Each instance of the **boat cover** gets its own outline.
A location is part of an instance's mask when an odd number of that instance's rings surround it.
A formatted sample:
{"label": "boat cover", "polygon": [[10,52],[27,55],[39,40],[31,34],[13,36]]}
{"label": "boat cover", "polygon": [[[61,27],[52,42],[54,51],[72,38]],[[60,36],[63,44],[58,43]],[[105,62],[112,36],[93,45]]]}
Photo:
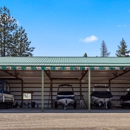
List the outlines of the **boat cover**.
{"label": "boat cover", "polygon": [[127,101],[130,100],[130,92],[128,92],[125,96],[121,96],[121,98],[119,98],[123,101]]}
{"label": "boat cover", "polygon": [[91,96],[97,97],[100,98],[112,98],[114,96],[110,93],[112,92],[104,91],[96,91],[92,92]]}

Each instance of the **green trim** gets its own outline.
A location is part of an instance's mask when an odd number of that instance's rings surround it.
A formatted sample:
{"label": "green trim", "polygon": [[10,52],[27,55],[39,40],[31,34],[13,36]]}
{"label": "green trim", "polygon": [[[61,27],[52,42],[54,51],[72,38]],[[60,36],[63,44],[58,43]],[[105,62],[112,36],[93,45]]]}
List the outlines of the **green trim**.
{"label": "green trim", "polygon": [[[46,67],[43,66],[39,67],[39,68],[41,68],[41,70],[46,70]],[[38,68],[38,67],[37,68]]]}
{"label": "green trim", "polygon": [[21,70],[29,70],[30,67],[23,66],[22,65]]}
{"label": "green trim", "polygon": [[5,66],[1,66],[2,70],[6,70],[7,67]]}
{"label": "green trim", "polygon": [[80,67],[80,70],[85,70],[85,67]]}
{"label": "green trim", "polygon": [[113,66],[108,67],[102,66],[98,66],[96,67],[92,66],[86,67],[88,66],[78,66],[80,67],[74,66],[57,66],[59,67],[55,66],[0,66],[0,70],[89,70],[87,69],[92,70],[124,70],[124,68],[127,68],[122,66],[123,67],[113,67],[115,66],[111,67]]}
{"label": "green trim", "polygon": [[36,70],[38,69],[34,66],[31,66],[31,70]]}
{"label": "green trim", "polygon": [[67,67],[64,66],[60,67],[60,70],[66,70],[66,68]]}
{"label": "green trim", "polygon": [[12,66],[12,70],[17,70],[16,67],[17,66]]}

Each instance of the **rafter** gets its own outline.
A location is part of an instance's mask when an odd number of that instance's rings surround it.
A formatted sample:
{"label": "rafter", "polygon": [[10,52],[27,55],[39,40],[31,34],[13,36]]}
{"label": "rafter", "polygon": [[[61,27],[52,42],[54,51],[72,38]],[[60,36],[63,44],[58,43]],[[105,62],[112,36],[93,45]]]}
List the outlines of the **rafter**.
{"label": "rafter", "polygon": [[109,78],[109,82],[114,79],[123,75],[129,72],[130,70],[130,69],[128,70],[126,70],[122,73],[121,73],[110,79]]}
{"label": "rafter", "polygon": [[4,72],[16,78],[20,78],[18,77],[19,73],[15,71],[14,70],[14,74],[11,73],[7,70],[1,70]]}
{"label": "rafter", "polygon": [[50,78],[53,80],[80,80],[77,78]]}
{"label": "rafter", "polygon": [[88,71],[87,69],[85,72],[84,70],[84,74],[82,71],[82,78],[81,76],[80,81],[84,78]]}
{"label": "rafter", "polygon": [[19,73],[20,72],[14,71],[15,76],[18,77]]}
{"label": "rafter", "polygon": [[50,80],[51,80],[50,74],[51,76],[50,71],[51,70],[44,70],[44,71]]}
{"label": "rafter", "polygon": [[118,70],[117,70],[113,73],[112,74],[116,77],[118,74]]}

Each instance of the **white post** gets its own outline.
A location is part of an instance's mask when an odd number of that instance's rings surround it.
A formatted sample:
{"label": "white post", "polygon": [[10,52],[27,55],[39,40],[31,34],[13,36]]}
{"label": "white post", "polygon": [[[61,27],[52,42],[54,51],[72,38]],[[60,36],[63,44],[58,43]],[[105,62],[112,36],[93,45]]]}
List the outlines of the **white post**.
{"label": "white post", "polygon": [[42,113],[44,110],[44,70],[42,70]]}
{"label": "white post", "polygon": [[91,72],[89,68],[88,73],[88,110],[90,113],[91,105],[91,99],[90,95],[91,87]]}

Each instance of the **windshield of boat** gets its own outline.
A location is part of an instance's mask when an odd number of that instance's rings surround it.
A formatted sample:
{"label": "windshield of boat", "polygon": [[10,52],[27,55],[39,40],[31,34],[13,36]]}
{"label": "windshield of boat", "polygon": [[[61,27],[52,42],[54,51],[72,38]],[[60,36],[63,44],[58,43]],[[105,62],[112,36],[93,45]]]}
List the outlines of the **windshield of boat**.
{"label": "windshield of boat", "polygon": [[108,86],[94,86],[92,90],[93,91],[108,91],[109,93],[110,89]]}
{"label": "windshield of boat", "polygon": [[73,89],[72,85],[59,85],[58,87],[58,91],[73,91]]}
{"label": "windshield of boat", "polygon": [[9,84],[6,82],[4,82],[4,89],[5,91],[9,91]]}
{"label": "windshield of boat", "polygon": [[0,90],[9,91],[10,91],[10,87],[8,82],[1,80],[0,81]]}

